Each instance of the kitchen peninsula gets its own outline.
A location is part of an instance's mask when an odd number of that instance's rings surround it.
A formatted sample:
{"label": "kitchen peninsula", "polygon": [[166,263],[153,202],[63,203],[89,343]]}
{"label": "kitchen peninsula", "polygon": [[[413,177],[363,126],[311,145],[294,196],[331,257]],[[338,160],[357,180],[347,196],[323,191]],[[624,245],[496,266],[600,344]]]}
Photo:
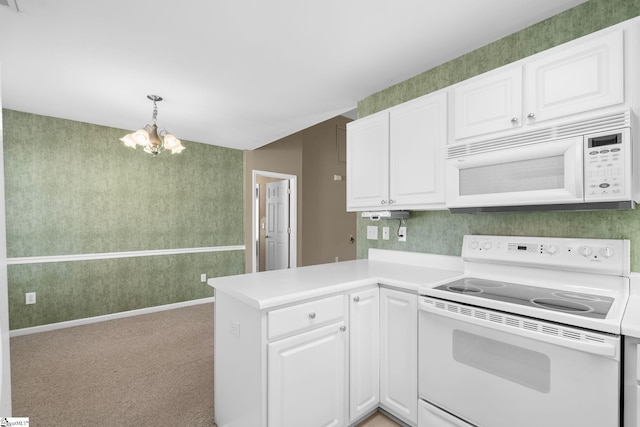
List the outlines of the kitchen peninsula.
{"label": "kitchen peninsula", "polygon": [[418,288],[459,275],[462,268],[462,259],[456,257],[371,249],[367,259],[211,279],[207,283],[216,289],[215,322],[215,413],[218,426],[242,426],[251,427],[317,425],[347,426],[356,424],[380,407],[410,425],[417,425],[417,308]]}

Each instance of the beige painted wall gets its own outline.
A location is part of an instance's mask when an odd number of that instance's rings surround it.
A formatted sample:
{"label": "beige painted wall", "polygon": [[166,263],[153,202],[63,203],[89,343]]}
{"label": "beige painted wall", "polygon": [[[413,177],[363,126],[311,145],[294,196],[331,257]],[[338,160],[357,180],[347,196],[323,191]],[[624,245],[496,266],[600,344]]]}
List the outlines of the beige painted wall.
{"label": "beige painted wall", "polygon": [[[356,238],[356,213],[346,211],[346,123],[351,120],[344,118],[339,118],[321,123],[304,131],[303,146],[303,164],[304,182],[302,187],[304,213],[302,265],[308,265],[335,262],[336,257],[341,261],[356,259],[356,243],[350,241],[350,237]],[[334,180],[335,175],[341,177],[341,181]]]}
{"label": "beige painted wall", "polygon": [[[298,194],[298,223],[297,252],[298,266],[333,262],[337,256],[341,260],[356,259],[356,245],[349,242],[349,236],[356,236],[356,214],[346,212],[346,187],[344,179],[346,174],[346,164],[343,157],[345,136],[344,129],[350,119],[339,116],[254,150],[245,151],[245,237],[246,253],[245,266],[247,273],[253,269],[252,237],[252,172],[256,170],[293,175],[297,176]],[[343,176],[343,181],[333,181],[335,175]]]}

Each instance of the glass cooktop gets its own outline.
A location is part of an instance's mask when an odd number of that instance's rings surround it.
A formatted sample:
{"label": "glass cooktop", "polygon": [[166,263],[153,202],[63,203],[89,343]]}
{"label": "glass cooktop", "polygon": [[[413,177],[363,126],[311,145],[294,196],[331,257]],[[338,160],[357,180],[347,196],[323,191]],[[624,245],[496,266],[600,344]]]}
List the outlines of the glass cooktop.
{"label": "glass cooktop", "polygon": [[605,319],[614,299],[608,297],[541,287],[524,285],[486,279],[467,277],[433,288],[438,290],[521,305],[599,319]]}

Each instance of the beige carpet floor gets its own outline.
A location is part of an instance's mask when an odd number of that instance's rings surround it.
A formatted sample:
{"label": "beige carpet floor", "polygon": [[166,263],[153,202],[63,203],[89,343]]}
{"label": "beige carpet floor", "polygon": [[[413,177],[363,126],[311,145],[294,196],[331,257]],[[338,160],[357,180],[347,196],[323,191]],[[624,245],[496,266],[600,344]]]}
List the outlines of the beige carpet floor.
{"label": "beige carpet floor", "polygon": [[106,426],[213,426],[213,303],[47,332],[11,338],[12,395],[14,416],[29,417],[31,427]]}
{"label": "beige carpet floor", "polygon": [[[197,427],[214,426],[213,363],[213,304],[202,304],[195,306],[47,332],[11,338],[12,401],[14,417],[30,417],[30,427],[172,426]],[[390,427],[400,426],[379,412],[362,422],[359,427]]]}

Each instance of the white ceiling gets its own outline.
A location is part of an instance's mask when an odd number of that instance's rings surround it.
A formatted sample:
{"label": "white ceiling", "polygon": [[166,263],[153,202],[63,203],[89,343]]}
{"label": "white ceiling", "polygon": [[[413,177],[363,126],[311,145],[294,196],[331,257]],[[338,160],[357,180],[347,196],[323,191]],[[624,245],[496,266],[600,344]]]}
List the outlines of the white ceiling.
{"label": "white ceiling", "polygon": [[241,149],[253,149],[355,108],[358,101],[383,89],[585,1],[582,0],[160,0],[17,0],[19,12],[0,5],[0,59],[3,106],[9,109],[132,130],[151,121],[152,106],[146,94],[159,94],[166,99],[159,104],[158,123],[182,139]]}

